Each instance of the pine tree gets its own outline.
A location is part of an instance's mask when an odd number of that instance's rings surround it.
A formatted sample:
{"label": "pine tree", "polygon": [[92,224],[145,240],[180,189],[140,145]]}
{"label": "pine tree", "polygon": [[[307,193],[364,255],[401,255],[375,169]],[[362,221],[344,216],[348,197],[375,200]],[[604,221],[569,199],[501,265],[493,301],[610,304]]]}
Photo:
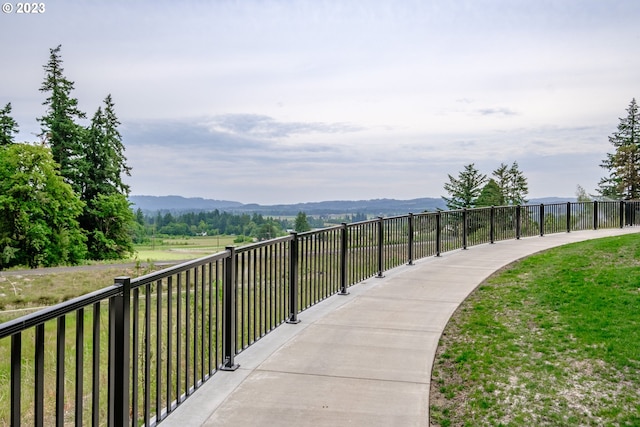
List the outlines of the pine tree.
{"label": "pine tree", "polygon": [[504,205],[504,198],[501,192],[500,188],[494,179],[490,179],[487,184],[483,187],[481,192],[476,202],[476,207],[500,206]]}
{"label": "pine tree", "polygon": [[302,212],[298,213],[296,218],[294,227],[296,232],[304,232],[312,230],[308,221],[306,213]]}
{"label": "pine tree", "polygon": [[0,109],[0,146],[8,145],[14,142],[14,136],[18,131],[18,127],[17,123],[10,115],[12,108],[11,103],[7,103],[4,108]]}
{"label": "pine tree", "polygon": [[609,176],[601,178],[597,192],[603,197],[617,199],[640,199],[640,114],[634,97],[627,109],[627,116],[620,119],[617,130],[609,137],[609,141],[616,150],[612,153],[607,153],[606,159],[602,161],[600,166],[609,171]]}
{"label": "pine tree", "polygon": [[81,219],[82,227],[88,231],[88,245],[91,259],[112,259],[125,256],[132,251],[132,236],[128,231],[132,229],[134,221],[133,213],[129,214],[130,209],[126,198],[129,193],[129,186],[122,181],[122,174],[130,175],[130,169],[127,165],[121,136],[118,130],[119,122],[114,110],[114,104],[110,94],[104,99],[104,110],[99,107],[92,119],[91,124],[85,133],[82,143],[83,150],[81,196],[86,205],[85,211]]}
{"label": "pine tree", "polygon": [[124,154],[125,149],[118,128],[120,124],[114,110],[114,104],[110,94],[104,99],[104,110],[99,107],[91,120],[91,124],[86,133],[82,143],[83,151],[82,198],[86,201],[93,199],[99,194],[109,195],[118,193],[128,196],[130,187],[122,181],[123,174],[130,176],[130,167],[127,166]]}
{"label": "pine tree", "polygon": [[588,195],[586,191],[581,185],[577,185],[575,194],[577,199],[577,202],[582,203],[586,202],[590,202],[592,201],[590,196]]}
{"label": "pine tree", "polygon": [[502,203],[508,205],[521,205],[528,202],[525,198],[528,193],[528,183],[526,178],[523,173],[519,170],[519,166],[517,162],[513,162],[511,167],[503,163],[495,170],[493,172],[493,176],[496,177],[496,182],[499,188],[503,198]]}
{"label": "pine tree", "polygon": [[449,194],[451,198],[443,197],[448,208],[454,210],[458,209],[475,207],[477,199],[481,193],[483,185],[487,182],[487,176],[479,172],[472,164],[466,165],[464,170],[460,172],[457,179],[448,174],[449,182],[444,184],[444,188]]}
{"label": "pine tree", "polygon": [[78,101],[70,95],[74,88],[74,83],[63,76],[62,59],[60,55],[61,44],[55,48],[50,50],[49,62],[44,66],[46,77],[39,91],[49,94],[47,99],[42,104],[47,106],[46,115],[38,119],[42,126],[42,134],[50,146],[54,161],[60,165],[60,172],[63,178],[72,185],[75,192],[80,194],[81,186],[82,154],[81,145],[84,129],[75,121],[86,117],[85,113],[78,109]]}

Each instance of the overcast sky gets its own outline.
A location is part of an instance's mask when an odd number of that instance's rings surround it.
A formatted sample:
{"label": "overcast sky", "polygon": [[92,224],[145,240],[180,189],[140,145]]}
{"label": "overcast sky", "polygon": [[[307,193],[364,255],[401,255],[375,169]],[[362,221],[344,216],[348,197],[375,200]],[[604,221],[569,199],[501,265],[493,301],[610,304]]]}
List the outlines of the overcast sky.
{"label": "overcast sky", "polygon": [[369,0],[66,1],[48,0],[43,14],[0,14],[0,107],[11,101],[20,130],[17,140],[35,141],[41,129],[36,119],[44,114],[42,85],[49,49],[61,44],[64,74],[76,84],[73,94],[90,118],[108,93],[113,96],[132,176],[127,180],[134,195],[179,195],[267,204],[349,199],[441,197],[448,174],[457,175],[469,162],[488,175],[502,163],[518,162],[529,182],[530,197],[574,196],[578,183],[592,193],[606,171],[598,166],[612,148],[608,141],[633,97],[640,97],[640,1],[636,0],[486,0]]}

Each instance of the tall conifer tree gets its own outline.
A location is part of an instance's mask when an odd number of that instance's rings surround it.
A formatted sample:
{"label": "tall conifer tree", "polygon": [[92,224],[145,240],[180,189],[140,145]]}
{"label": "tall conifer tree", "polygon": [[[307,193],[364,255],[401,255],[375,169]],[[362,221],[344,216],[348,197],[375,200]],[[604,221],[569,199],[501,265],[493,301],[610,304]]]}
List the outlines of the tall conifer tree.
{"label": "tall conifer tree", "polygon": [[444,189],[449,193],[450,197],[443,197],[448,208],[453,210],[458,209],[475,207],[477,199],[481,193],[483,186],[487,181],[487,176],[478,172],[473,163],[465,166],[463,171],[460,172],[457,179],[448,174],[449,182],[444,184]]}
{"label": "tall conifer tree", "polygon": [[113,259],[125,256],[133,251],[131,230],[134,220],[127,198],[130,187],[123,182],[123,174],[130,175],[130,169],[127,165],[121,136],[118,130],[119,122],[116,115],[112,98],[109,94],[104,101],[104,109],[100,106],[94,115],[82,141],[83,152],[82,189],[82,199],[87,204],[81,220],[82,227],[88,232],[88,244],[90,257],[97,259]]}
{"label": "tall conifer tree", "polygon": [[99,194],[109,195],[118,193],[128,196],[130,187],[123,182],[123,175],[130,175],[130,168],[126,163],[125,151],[121,135],[118,130],[120,123],[114,111],[114,104],[110,94],[104,99],[104,109],[99,107],[92,119],[91,124],[86,133],[83,142],[84,164],[82,197],[86,200],[91,200]]}
{"label": "tall conifer tree", "polygon": [[56,47],[50,50],[49,62],[44,66],[46,75],[40,91],[48,94],[47,99],[42,103],[47,107],[46,114],[38,119],[41,124],[42,135],[51,148],[54,161],[60,165],[60,173],[65,180],[70,183],[76,193],[81,194],[82,149],[81,145],[84,129],[75,121],[86,117],[85,113],[79,110],[77,99],[72,97],[72,92],[75,84],[63,75],[62,60],[60,55],[61,45]]}
{"label": "tall conifer tree", "polygon": [[18,126],[16,121],[10,116],[12,109],[11,103],[7,103],[4,107],[0,109],[0,146],[8,145],[14,142],[14,136],[18,131]]}
{"label": "tall conifer tree", "polygon": [[609,175],[600,179],[598,192],[602,197],[617,199],[640,199],[640,114],[634,97],[627,109],[627,116],[619,119],[618,129],[608,139],[615,149],[614,153],[607,153],[607,157],[603,161],[600,166],[608,170]]}
{"label": "tall conifer tree", "polygon": [[503,198],[502,203],[508,205],[521,205],[528,202],[525,198],[528,193],[528,183],[526,178],[520,169],[518,163],[514,161],[510,167],[506,164],[502,163],[493,173]]}

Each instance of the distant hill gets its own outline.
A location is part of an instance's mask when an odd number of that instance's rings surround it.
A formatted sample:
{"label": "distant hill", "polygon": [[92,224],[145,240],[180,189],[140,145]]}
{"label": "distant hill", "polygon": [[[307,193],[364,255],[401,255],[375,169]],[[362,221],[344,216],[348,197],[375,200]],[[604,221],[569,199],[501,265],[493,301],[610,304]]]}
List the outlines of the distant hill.
{"label": "distant hill", "polygon": [[443,199],[437,198],[423,198],[408,200],[382,199],[350,201],[330,201],[290,204],[271,205],[243,204],[239,202],[198,198],[187,198],[180,196],[154,196],[134,195],[129,197],[134,210],[140,209],[147,214],[159,211],[176,213],[218,210],[235,213],[258,213],[264,215],[296,215],[300,210],[309,215],[320,215],[361,213],[386,216],[404,214],[411,212],[417,213],[427,210],[446,209]]}
{"label": "distant hill", "polygon": [[180,196],[173,195],[165,196],[157,196],[136,195],[128,197],[133,206],[134,210],[140,209],[145,212],[164,211],[181,212],[218,210],[225,210],[228,208],[243,206],[243,204],[239,202],[219,200],[215,200],[200,198],[187,198]]}
{"label": "distant hill", "polygon": [[[428,211],[434,211],[438,209],[446,209],[446,204],[442,198],[420,198],[407,200],[385,199],[359,200],[352,201],[344,200],[273,205],[245,204],[236,201],[216,200],[200,198],[187,198],[180,196],[155,196],[135,195],[129,197],[134,210],[141,209],[144,213],[149,214],[160,211],[165,212],[178,213],[219,210],[234,213],[257,213],[267,216],[272,215],[284,216],[295,215],[299,212],[304,212],[308,215],[321,215],[362,213],[370,215],[389,216]],[[543,204],[559,203],[577,200],[574,198],[548,197],[529,200],[529,204]]]}

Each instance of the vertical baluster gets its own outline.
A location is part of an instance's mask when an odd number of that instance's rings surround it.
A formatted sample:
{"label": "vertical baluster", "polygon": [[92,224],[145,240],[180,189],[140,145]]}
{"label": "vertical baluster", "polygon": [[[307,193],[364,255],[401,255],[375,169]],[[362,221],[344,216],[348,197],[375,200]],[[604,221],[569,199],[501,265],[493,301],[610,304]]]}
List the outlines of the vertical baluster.
{"label": "vertical baluster", "polygon": [[[156,313],[155,317],[156,323],[156,346],[155,350],[156,354],[155,369],[156,382],[155,387],[155,410],[157,423],[161,420],[162,408],[162,365],[163,353],[162,349],[163,331],[162,324],[164,316],[162,314],[162,280],[156,280]],[[149,301],[149,307],[151,307],[151,301]],[[169,351],[168,346],[166,351]],[[169,312],[167,317],[170,315]]]}
{"label": "vertical baluster", "polygon": [[93,305],[93,319],[92,342],[92,426],[97,427],[100,422],[99,412],[100,390],[101,386],[100,377],[100,357],[101,343],[100,339],[101,331],[101,323],[100,319],[101,309],[101,305],[99,301]]}
{"label": "vertical baluster", "polygon": [[84,367],[84,309],[81,308],[76,311],[76,325],[75,354],[76,362],[75,377],[76,381],[75,388],[75,425],[83,425],[83,411],[84,383],[83,379]]}
{"label": "vertical baluster", "polygon": [[64,426],[65,388],[65,352],[66,344],[65,340],[66,332],[66,316],[63,315],[57,318],[57,332],[56,355],[56,422],[56,426]]}
{"label": "vertical baluster", "polygon": [[146,283],[144,291],[145,302],[144,305],[145,320],[144,333],[144,372],[143,385],[144,395],[143,400],[144,408],[143,410],[144,424],[148,426],[151,416],[151,401],[150,378],[151,366],[150,368],[151,338],[151,283]]}
{"label": "vertical baluster", "polygon": [[140,307],[139,299],[140,289],[136,287],[133,291],[132,312],[132,339],[133,337],[132,346],[132,386],[132,418],[138,420],[139,395],[139,365],[140,343],[140,321],[139,317]]}
{"label": "vertical baluster", "polygon": [[190,269],[185,272],[185,317],[184,338],[185,346],[184,350],[185,356],[184,365],[184,388],[186,395],[190,394],[189,378],[191,351],[191,278]]}
{"label": "vertical baluster", "polygon": [[173,355],[174,348],[173,337],[173,276],[169,276],[167,279],[167,346],[165,366],[166,374],[166,403],[167,413],[172,412],[172,396],[171,391],[172,377]]}
{"label": "vertical baluster", "polygon": [[11,384],[10,388],[11,414],[11,426],[20,426],[21,418],[21,390],[22,350],[22,334],[19,332],[11,336]]}
{"label": "vertical baluster", "polygon": [[176,389],[175,393],[177,402],[180,403],[181,399],[181,380],[182,352],[183,354],[182,345],[182,329],[183,331],[182,322],[182,273],[178,273],[177,277],[176,308]]}

